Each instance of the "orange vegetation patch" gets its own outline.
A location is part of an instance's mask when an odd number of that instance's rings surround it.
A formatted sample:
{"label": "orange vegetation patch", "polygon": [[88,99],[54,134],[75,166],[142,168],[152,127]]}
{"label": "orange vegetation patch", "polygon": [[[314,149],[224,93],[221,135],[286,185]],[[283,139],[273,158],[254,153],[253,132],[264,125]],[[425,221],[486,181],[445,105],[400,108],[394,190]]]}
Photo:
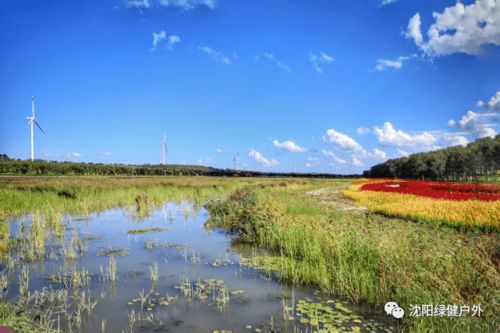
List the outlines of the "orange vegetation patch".
{"label": "orange vegetation patch", "polygon": [[[461,201],[433,198],[404,193],[369,191],[362,191],[361,189],[364,184],[372,183],[372,180],[361,179],[357,181],[348,189],[343,192],[347,197],[355,200],[357,204],[366,206],[370,210],[377,213],[381,213],[386,215],[437,223],[442,223],[459,227],[470,228],[483,228],[487,229],[500,230],[500,200],[490,201],[471,200]],[[374,182],[385,182],[388,180],[377,180]]]}

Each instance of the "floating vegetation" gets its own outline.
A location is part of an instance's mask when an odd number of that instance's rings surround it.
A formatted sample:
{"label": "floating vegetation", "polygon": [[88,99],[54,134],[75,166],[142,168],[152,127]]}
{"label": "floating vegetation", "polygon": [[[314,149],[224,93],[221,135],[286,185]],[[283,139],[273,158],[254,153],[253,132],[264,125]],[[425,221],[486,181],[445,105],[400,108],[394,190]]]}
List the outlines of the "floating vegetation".
{"label": "floating vegetation", "polygon": [[84,239],[87,241],[102,240],[102,236],[98,236],[90,234],[86,235],[85,235]]}
{"label": "floating vegetation", "polygon": [[182,244],[174,243],[162,242],[157,238],[153,239],[150,239],[145,242],[145,247],[147,250],[151,250],[155,248],[166,249],[178,250],[187,251],[188,247],[189,247],[188,244]]}
{"label": "floating vegetation", "polygon": [[156,307],[161,306],[167,306],[171,304],[176,298],[168,295],[162,296],[159,293],[152,290],[146,294],[143,289],[139,294],[139,297],[133,299],[128,302],[128,305],[131,306],[135,304],[140,304],[140,312],[145,310],[150,311]]}
{"label": "floating vegetation", "polygon": [[214,306],[222,312],[229,303],[229,292],[227,286],[223,280],[207,279],[193,283],[190,281],[188,277],[185,276],[181,278],[180,284],[174,288],[181,290],[182,295],[189,300],[196,300],[201,303],[207,303]]}
{"label": "floating vegetation", "polygon": [[309,297],[298,301],[295,305],[289,306],[283,305],[283,312],[286,320],[296,320],[302,325],[312,329],[323,330],[330,332],[334,332],[348,328],[352,331],[376,331],[380,329],[386,330],[375,321],[370,319],[366,319],[356,314],[343,303],[339,301],[328,299],[319,299],[313,302]]}
{"label": "floating vegetation", "polygon": [[76,289],[81,289],[90,286],[91,279],[91,275],[84,267],[80,270],[75,270],[68,272],[63,272],[62,269],[57,273],[52,274],[48,276],[48,280],[54,284],[61,284],[65,287],[69,289],[69,288]]}
{"label": "floating vegetation", "polygon": [[70,219],[71,222],[88,222],[92,220],[92,217],[90,216],[72,216]]}
{"label": "floating vegetation", "polygon": [[169,229],[165,228],[155,227],[154,228],[136,229],[130,230],[126,233],[129,234],[143,234],[147,233],[158,232],[166,231]]}
{"label": "floating vegetation", "polygon": [[222,259],[216,258],[209,263],[212,267],[216,267],[232,265],[234,263],[228,258],[220,258]]}
{"label": "floating vegetation", "polygon": [[282,258],[273,256],[256,256],[249,258],[240,258],[240,265],[244,267],[248,267],[254,269],[262,270],[267,271],[277,271],[281,270],[282,264]]}
{"label": "floating vegetation", "polygon": [[201,262],[201,258],[200,254],[197,254],[193,248],[192,253],[190,260],[192,264],[200,264]]}
{"label": "floating vegetation", "polygon": [[126,256],[129,254],[129,250],[125,249],[119,249],[105,248],[101,248],[103,249],[99,249],[96,254],[98,256]]}

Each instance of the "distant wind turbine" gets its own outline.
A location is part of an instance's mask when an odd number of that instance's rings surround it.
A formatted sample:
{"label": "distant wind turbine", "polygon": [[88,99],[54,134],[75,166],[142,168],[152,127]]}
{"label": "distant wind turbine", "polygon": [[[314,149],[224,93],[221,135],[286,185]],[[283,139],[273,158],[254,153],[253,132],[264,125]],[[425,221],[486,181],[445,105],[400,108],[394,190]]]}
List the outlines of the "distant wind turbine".
{"label": "distant wind turbine", "polygon": [[237,153],[234,157],[233,161],[234,163],[234,169],[237,170],[239,169],[239,165],[240,159],[239,153]]}
{"label": "distant wind turbine", "polygon": [[38,127],[41,132],[44,133],[43,129],[41,127],[36,120],[35,115],[35,109],[34,98],[32,95],[32,113],[31,117],[27,117],[28,123],[30,127],[31,139],[31,161],[34,161],[34,124]]}
{"label": "distant wind turbine", "polygon": [[167,144],[166,135],[164,132],[164,136],[162,142],[161,140],[162,150],[162,164],[165,165],[166,165],[166,158],[168,150],[167,149]]}

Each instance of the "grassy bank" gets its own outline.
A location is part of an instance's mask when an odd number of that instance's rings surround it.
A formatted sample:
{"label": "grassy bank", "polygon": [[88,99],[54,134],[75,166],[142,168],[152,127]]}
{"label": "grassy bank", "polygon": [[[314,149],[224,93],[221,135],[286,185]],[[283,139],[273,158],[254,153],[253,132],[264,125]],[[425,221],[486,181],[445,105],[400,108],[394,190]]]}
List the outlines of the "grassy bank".
{"label": "grassy bank", "polygon": [[49,218],[58,218],[62,214],[87,214],[92,212],[101,211],[114,207],[124,207],[136,204],[138,215],[147,214],[150,207],[162,203],[167,200],[174,201],[189,199],[200,205],[208,198],[219,197],[243,186],[271,186],[279,181],[271,179],[235,178],[230,179],[210,177],[0,177],[0,250],[5,248],[8,237],[8,227],[6,223],[7,218],[35,212]]}
{"label": "grassy bank", "polygon": [[[410,222],[402,219],[390,218],[346,208],[345,200],[338,192],[347,187],[349,182],[337,181],[333,187],[322,196],[323,204],[306,193],[308,188],[301,186],[278,187],[267,189],[244,189],[236,191],[225,202],[215,202],[207,206],[212,215],[210,225],[229,230],[236,235],[235,241],[247,243],[269,250],[274,257],[273,264],[279,266],[281,278],[292,283],[319,286],[324,290],[346,296],[356,303],[371,305],[381,311],[386,301],[395,301],[407,311],[401,328],[414,332],[494,332],[498,325],[498,313],[500,282],[498,263],[499,238],[497,233],[485,233],[480,231],[464,232],[442,226]],[[484,310],[482,317],[439,318],[435,317],[417,318],[409,316],[410,304],[481,305]]]}
{"label": "grassy bank", "polygon": [[[55,235],[64,231],[61,223],[63,214],[72,214],[83,215],[115,207],[131,207],[132,212],[139,218],[146,216],[156,206],[166,201],[177,202],[184,200],[191,200],[199,207],[209,200],[221,199],[239,188],[246,187],[263,189],[272,187],[293,186],[317,186],[328,183],[320,180],[286,179],[247,178],[241,179],[234,178],[184,177],[135,177],[131,178],[121,177],[1,177],[0,182],[0,226],[2,237],[1,248],[20,253],[23,261],[32,262],[44,258],[47,229],[53,229]],[[0,325],[10,325],[20,332],[45,332],[46,328],[30,325],[34,313],[29,316],[24,312],[13,307],[23,308],[23,302],[0,303]],[[9,232],[7,220],[12,217],[24,215],[32,214],[33,221],[26,232],[27,242],[13,242],[9,244]],[[69,260],[75,260],[84,247],[78,237],[73,235],[62,255]],[[165,229],[130,229],[129,234],[134,234],[163,231]],[[0,251],[0,255],[9,255]]]}

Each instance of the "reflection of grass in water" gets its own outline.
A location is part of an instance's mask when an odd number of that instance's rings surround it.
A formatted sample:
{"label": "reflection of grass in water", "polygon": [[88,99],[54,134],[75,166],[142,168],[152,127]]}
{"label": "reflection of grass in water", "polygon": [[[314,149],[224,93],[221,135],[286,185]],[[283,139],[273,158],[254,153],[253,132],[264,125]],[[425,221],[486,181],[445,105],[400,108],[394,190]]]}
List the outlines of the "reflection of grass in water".
{"label": "reflection of grass in water", "polygon": [[104,268],[101,264],[100,267],[99,267],[103,281],[108,281],[115,282],[117,279],[117,263],[116,259],[114,255],[110,255],[109,257],[108,266]]}
{"label": "reflection of grass in water", "polygon": [[166,231],[169,229],[165,228],[155,227],[153,228],[136,229],[130,230],[126,233],[129,234],[143,234],[147,233],[158,232]]}
{"label": "reflection of grass in water", "polygon": [[129,254],[129,250],[125,249],[119,249],[105,248],[101,248],[103,249],[99,249],[96,254],[98,256],[125,256]]}
{"label": "reflection of grass in water", "polygon": [[29,292],[29,282],[30,278],[29,273],[29,267],[25,265],[23,265],[20,272],[19,277],[19,297],[22,299],[28,296]]}
{"label": "reflection of grass in water", "polygon": [[73,289],[73,290],[82,289],[86,288],[90,286],[91,278],[90,272],[83,267],[79,270],[75,268],[65,269],[61,266],[59,272],[51,274],[47,277],[50,283],[63,285],[66,290]]}
{"label": "reflection of grass in water", "polygon": [[[16,177],[18,178],[4,179],[0,180],[0,197],[6,198],[0,202],[0,221],[4,221],[10,216],[18,216],[34,210],[38,211],[44,216],[51,212],[60,212],[82,215],[115,207],[124,207],[133,205],[140,205],[141,209],[162,204],[166,201],[179,202],[186,200],[192,200],[198,208],[209,198],[224,195],[235,189],[248,184],[273,184],[274,180],[244,178],[246,179],[229,179],[210,177],[92,177],[66,177],[54,178],[32,177]],[[71,193],[71,196],[60,196],[60,192]]]}
{"label": "reflection of grass in water", "polygon": [[81,239],[76,231],[75,231],[69,241],[65,241],[61,243],[61,254],[64,260],[70,261],[74,261],[81,255],[88,251],[88,246],[87,242]]}
{"label": "reflection of grass in water", "polygon": [[158,263],[155,263],[149,267],[150,273],[150,279],[152,283],[153,287],[153,289],[156,289],[157,283],[159,279],[158,267]]}

